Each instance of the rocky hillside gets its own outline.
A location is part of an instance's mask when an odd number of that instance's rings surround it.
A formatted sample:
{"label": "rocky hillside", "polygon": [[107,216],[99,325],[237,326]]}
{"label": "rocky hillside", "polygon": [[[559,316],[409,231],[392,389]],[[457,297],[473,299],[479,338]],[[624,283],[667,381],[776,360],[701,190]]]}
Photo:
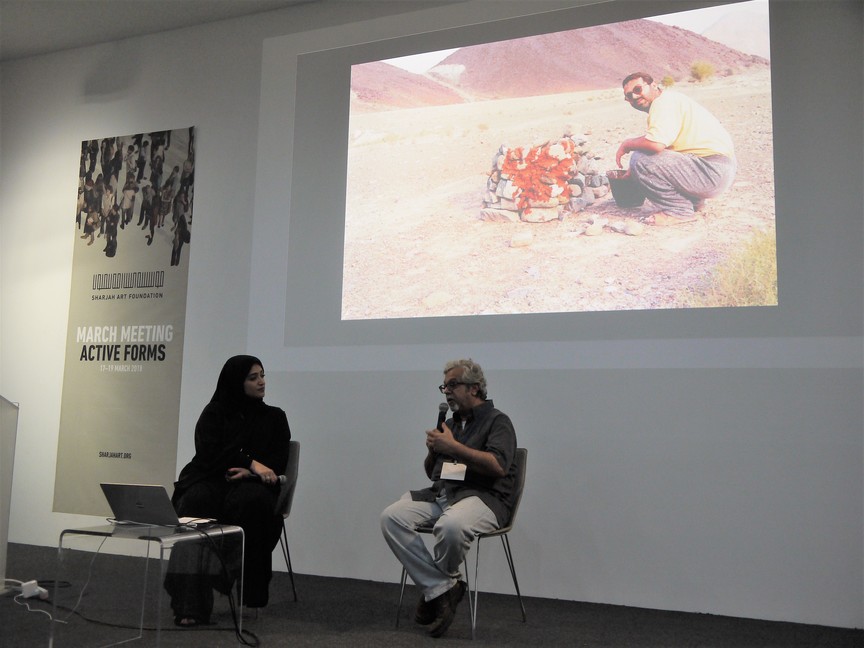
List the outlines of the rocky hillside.
{"label": "rocky hillside", "polygon": [[691,65],[698,60],[710,63],[718,76],[727,76],[746,69],[769,66],[767,59],[738,51],[690,31],[648,20],[636,20],[461,48],[424,74],[414,74],[384,63],[370,63],[354,67],[352,81],[352,106],[360,110],[386,110],[425,105],[440,105],[470,101],[543,95],[620,86],[621,79],[632,71],[645,71],[660,79],[668,75],[680,81],[689,78]]}
{"label": "rocky hillside", "polygon": [[353,106],[374,110],[383,110],[416,106],[444,105],[463,102],[463,97],[456,91],[427,76],[409,72],[383,62],[374,62],[352,67],[351,100]]}

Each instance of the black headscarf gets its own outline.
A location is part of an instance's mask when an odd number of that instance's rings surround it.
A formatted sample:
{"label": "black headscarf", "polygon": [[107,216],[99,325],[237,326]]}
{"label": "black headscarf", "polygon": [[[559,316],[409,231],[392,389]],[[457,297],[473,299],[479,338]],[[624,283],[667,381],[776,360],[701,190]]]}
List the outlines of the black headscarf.
{"label": "black headscarf", "polygon": [[215,391],[210,403],[218,403],[230,411],[246,411],[250,406],[261,405],[261,399],[249,397],[244,390],[244,384],[251,368],[257,364],[263,368],[263,364],[258,358],[248,355],[238,355],[230,358],[226,361],[220,373]]}

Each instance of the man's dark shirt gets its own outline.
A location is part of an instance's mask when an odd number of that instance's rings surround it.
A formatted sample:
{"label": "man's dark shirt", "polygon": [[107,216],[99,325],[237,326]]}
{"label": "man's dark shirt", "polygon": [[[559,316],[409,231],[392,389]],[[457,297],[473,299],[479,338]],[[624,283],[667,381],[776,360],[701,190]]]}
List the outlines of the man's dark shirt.
{"label": "man's dark shirt", "polygon": [[487,400],[464,417],[465,429],[460,431],[463,418],[458,411],[447,423],[457,441],[473,449],[492,453],[507,474],[500,479],[468,469],[464,481],[441,480],[440,476],[443,463],[454,459],[445,455],[436,455],[431,477],[434,482],[432,487],[418,491],[412,491],[412,498],[417,501],[434,501],[441,488],[445,489],[449,503],[453,503],[468,497],[477,496],[495,513],[499,526],[504,526],[509,520],[514,500],[516,480],[516,466],[515,462],[516,442],[515,430],[508,416],[494,408],[492,400]]}

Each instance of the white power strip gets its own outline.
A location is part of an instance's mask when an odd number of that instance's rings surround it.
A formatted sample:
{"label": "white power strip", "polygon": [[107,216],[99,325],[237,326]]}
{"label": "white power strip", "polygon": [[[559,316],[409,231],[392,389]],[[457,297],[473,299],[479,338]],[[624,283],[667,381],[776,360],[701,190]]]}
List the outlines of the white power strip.
{"label": "white power strip", "polygon": [[47,590],[39,586],[37,581],[33,580],[22,583],[22,596],[25,598],[30,598],[37,597],[44,600],[48,598],[48,594]]}

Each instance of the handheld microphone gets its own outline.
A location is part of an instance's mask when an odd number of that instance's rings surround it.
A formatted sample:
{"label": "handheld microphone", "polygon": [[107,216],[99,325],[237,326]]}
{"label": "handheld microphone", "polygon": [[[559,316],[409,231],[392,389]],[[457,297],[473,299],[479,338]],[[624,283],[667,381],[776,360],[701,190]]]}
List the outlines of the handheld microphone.
{"label": "handheld microphone", "polygon": [[439,431],[443,431],[442,427],[446,419],[447,414],[449,407],[446,402],[439,403],[439,411],[438,415],[437,428]]}
{"label": "handheld microphone", "polygon": [[[285,475],[277,475],[277,481],[281,486],[281,484],[285,484],[288,480],[287,476]],[[256,474],[255,476],[258,480],[263,482],[263,480],[261,476]]]}

